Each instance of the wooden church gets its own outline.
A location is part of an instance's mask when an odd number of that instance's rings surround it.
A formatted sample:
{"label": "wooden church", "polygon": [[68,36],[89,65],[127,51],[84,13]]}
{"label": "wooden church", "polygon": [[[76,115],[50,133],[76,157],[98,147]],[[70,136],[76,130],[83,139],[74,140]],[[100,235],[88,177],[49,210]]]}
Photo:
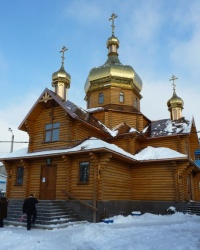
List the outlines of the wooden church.
{"label": "wooden church", "polygon": [[[85,100],[87,104],[87,110],[79,107],[68,99],[68,94],[71,78],[64,68],[64,55],[66,48],[62,48],[62,61],[61,68],[52,75],[52,81],[53,91],[47,88],[43,91],[36,102],[20,124],[19,129],[29,134],[29,142],[28,149],[22,149],[0,157],[7,170],[7,186],[6,195],[9,200],[22,200],[32,193],[41,201],[46,200],[61,200],[80,214],[82,219],[95,222],[101,221],[102,216],[127,215],[134,211],[157,213],[164,214],[169,206],[175,206],[177,210],[182,211],[185,207],[188,201],[200,201],[200,169],[195,161],[195,152],[199,147],[199,143],[194,118],[186,118],[182,116],[183,100],[177,96],[174,83],[173,95],[167,103],[170,115],[169,119],[150,121],[140,110],[142,83],[141,79],[131,66],[122,64],[118,57],[119,40],[114,33],[114,20],[116,16],[113,14],[110,19],[112,23],[112,35],[107,39],[108,56],[107,60],[102,66],[92,69],[89,73],[85,86]],[[176,81],[174,75],[171,80]]]}

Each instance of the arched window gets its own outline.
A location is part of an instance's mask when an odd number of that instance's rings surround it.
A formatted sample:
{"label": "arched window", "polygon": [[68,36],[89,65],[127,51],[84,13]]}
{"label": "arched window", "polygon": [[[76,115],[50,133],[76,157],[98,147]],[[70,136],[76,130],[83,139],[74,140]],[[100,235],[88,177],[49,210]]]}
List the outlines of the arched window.
{"label": "arched window", "polygon": [[99,101],[98,99],[99,104],[102,104],[104,101],[104,97],[103,93],[100,93],[99,96]]}
{"label": "arched window", "polygon": [[119,94],[119,102],[124,102],[124,94],[125,93],[121,92]]}

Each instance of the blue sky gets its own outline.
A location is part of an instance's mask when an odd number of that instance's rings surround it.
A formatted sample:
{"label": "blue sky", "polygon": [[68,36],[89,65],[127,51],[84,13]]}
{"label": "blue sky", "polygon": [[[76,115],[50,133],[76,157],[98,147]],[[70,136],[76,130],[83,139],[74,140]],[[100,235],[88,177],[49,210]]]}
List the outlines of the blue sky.
{"label": "blue sky", "polygon": [[[107,38],[111,36],[111,24],[108,20],[112,13],[116,13],[118,17],[115,21],[115,34],[120,41],[119,58],[122,63],[131,65],[140,76],[143,82],[141,110],[151,120],[170,118],[166,103],[172,96],[172,84],[169,80],[173,74],[179,78],[176,82],[176,92],[184,101],[183,116],[193,115],[198,130],[200,130],[199,96],[200,90],[200,1],[196,0],[131,0],[73,0],[69,1],[59,0],[30,0],[6,1],[0,0],[0,77],[1,81],[0,102],[0,141],[11,140],[11,133],[7,130],[10,126],[14,133],[16,141],[28,141],[26,133],[18,131],[18,127],[43,90],[47,87],[51,89],[51,75],[60,68],[61,62],[60,50],[64,44],[68,49],[65,55],[65,69],[71,76],[71,86],[69,92],[69,100],[85,108],[84,95],[84,85],[90,69],[101,65],[107,60],[107,51],[106,44]],[[9,152],[11,143],[0,143],[0,152]],[[14,149],[27,146],[21,143],[15,143]]]}

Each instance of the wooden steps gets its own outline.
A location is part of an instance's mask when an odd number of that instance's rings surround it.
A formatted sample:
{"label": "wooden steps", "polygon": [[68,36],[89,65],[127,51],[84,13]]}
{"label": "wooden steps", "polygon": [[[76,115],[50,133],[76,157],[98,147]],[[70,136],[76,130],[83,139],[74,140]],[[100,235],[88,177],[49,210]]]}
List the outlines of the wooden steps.
{"label": "wooden steps", "polygon": [[[39,203],[36,205],[37,209],[37,216],[36,225],[45,226],[52,226],[58,227],[70,222],[78,222],[79,220],[78,216],[73,210],[68,208],[66,203],[65,201],[45,200],[39,200]],[[8,208],[7,221],[6,219],[7,224],[22,224],[26,223],[26,217],[21,221],[20,222],[20,217],[21,217],[23,213],[22,212],[23,200],[16,200],[12,199],[14,200],[9,200]]]}
{"label": "wooden steps", "polygon": [[195,214],[200,216],[200,202],[192,202],[188,203],[188,205],[186,213],[191,214]]}

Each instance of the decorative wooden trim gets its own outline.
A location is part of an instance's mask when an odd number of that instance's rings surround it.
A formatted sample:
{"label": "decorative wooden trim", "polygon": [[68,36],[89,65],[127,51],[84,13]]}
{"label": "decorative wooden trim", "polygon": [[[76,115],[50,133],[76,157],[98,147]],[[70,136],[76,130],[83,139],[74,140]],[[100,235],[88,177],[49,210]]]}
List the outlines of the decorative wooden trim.
{"label": "decorative wooden trim", "polygon": [[47,101],[53,99],[47,92],[45,92],[41,99],[40,98],[39,102],[43,102],[47,103]]}

